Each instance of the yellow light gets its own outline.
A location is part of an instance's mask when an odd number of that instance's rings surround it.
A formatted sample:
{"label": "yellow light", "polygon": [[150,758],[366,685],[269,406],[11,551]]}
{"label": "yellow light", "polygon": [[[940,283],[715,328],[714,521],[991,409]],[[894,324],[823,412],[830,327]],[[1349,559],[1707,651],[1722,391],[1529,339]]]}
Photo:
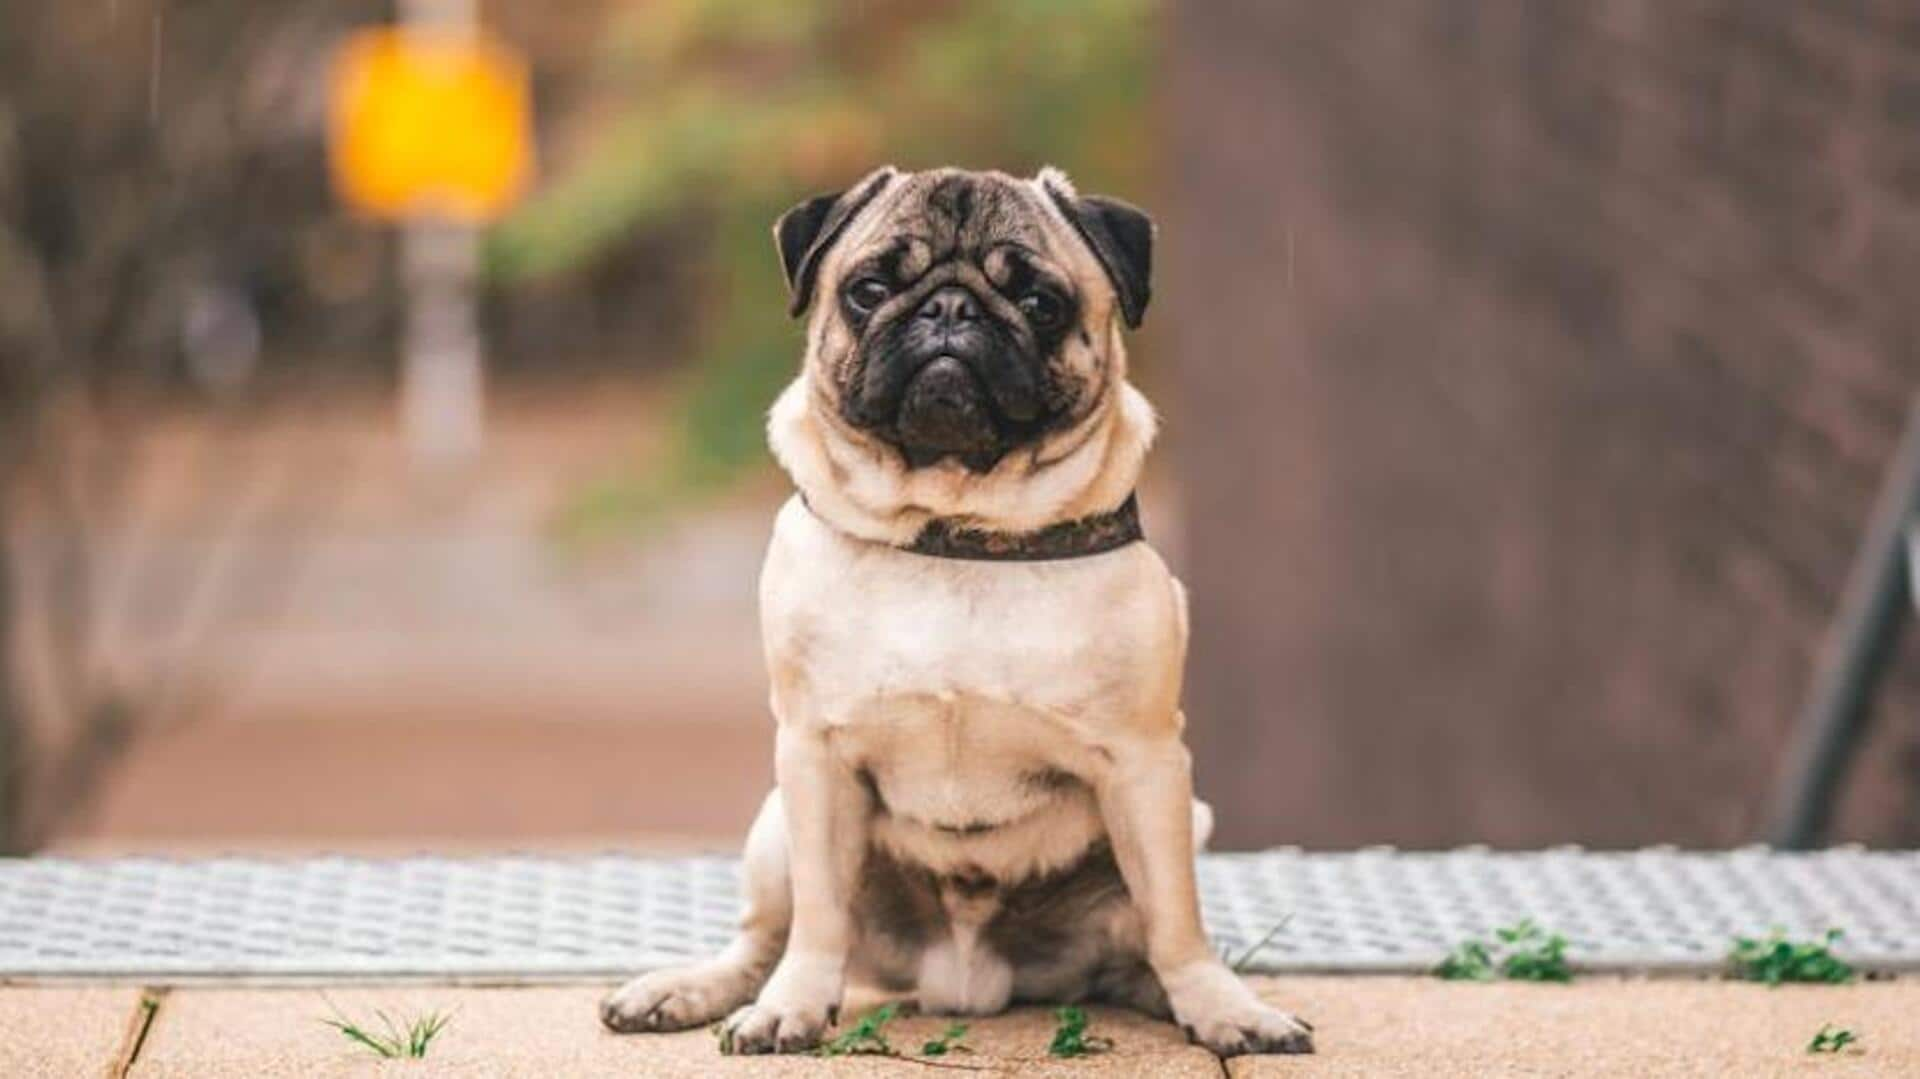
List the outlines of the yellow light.
{"label": "yellow light", "polygon": [[383,28],[358,31],[338,50],[330,71],[330,153],[335,190],[346,203],[363,212],[392,219],[435,218],[478,225],[503,215],[524,188],[531,170],[530,107],[525,64],[509,48],[478,32]]}

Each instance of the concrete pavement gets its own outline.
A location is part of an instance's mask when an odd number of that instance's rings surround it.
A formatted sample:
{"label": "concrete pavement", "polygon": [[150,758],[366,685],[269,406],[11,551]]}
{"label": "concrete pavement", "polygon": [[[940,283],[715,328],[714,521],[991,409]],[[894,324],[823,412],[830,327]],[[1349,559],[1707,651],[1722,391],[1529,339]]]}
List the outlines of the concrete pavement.
{"label": "concrete pavement", "polygon": [[[626,1076],[914,1076],[948,1071],[1039,1076],[1512,1076],[1891,1076],[1920,1074],[1920,980],[1776,988],[1698,980],[1588,979],[1572,986],[1448,983],[1415,977],[1257,978],[1262,993],[1314,1020],[1320,1052],[1307,1058],[1243,1058],[1223,1063],[1185,1042],[1176,1029],[1123,1012],[1093,1008],[1091,1032],[1113,1038],[1112,1052],[1076,1061],[1047,1056],[1053,1020],[1039,1008],[974,1022],[966,1041],[975,1052],[936,1058],[723,1058],[706,1030],[667,1036],[614,1036],[600,1029],[594,1011],[605,986],[469,988],[426,986],[307,988],[182,987],[161,994],[142,1038],[141,992],[134,987],[0,989],[0,1073],[9,1076]],[[334,1007],[356,1019],[371,1019],[375,1008],[400,1016],[447,1009],[454,1018],[423,1061],[381,1061],[320,1022]],[[1807,1054],[1806,1043],[1825,1022],[1851,1028],[1860,1038],[1857,1050],[1833,1056]],[[939,1032],[945,1020],[912,1016],[888,1028],[894,1046],[911,1050]]]}

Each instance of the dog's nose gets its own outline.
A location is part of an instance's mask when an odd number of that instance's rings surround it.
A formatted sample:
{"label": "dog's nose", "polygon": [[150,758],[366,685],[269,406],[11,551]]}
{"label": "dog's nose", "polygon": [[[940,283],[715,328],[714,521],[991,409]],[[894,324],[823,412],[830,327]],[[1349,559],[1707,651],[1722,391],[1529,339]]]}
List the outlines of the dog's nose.
{"label": "dog's nose", "polygon": [[945,327],[972,322],[979,319],[981,312],[977,301],[972,292],[962,286],[948,285],[938,289],[926,299],[916,314],[917,319]]}

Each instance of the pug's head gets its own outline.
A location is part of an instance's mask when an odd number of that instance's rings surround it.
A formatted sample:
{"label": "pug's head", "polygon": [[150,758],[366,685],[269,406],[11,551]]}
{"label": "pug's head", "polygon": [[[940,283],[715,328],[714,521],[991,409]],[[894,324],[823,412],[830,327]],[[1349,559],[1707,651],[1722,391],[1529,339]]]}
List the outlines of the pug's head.
{"label": "pug's head", "polygon": [[953,169],[908,174],[886,167],[848,190],[807,200],[782,216],[774,229],[796,316],[810,311],[807,366],[817,391],[848,427],[896,448],[910,469],[953,460],[976,472],[990,471],[1008,452],[1075,424],[1113,392],[1120,358],[1117,325],[1138,326],[1148,303],[1153,225],[1143,212],[1113,199],[1078,195],[1063,175],[1049,168],[1032,180]]}

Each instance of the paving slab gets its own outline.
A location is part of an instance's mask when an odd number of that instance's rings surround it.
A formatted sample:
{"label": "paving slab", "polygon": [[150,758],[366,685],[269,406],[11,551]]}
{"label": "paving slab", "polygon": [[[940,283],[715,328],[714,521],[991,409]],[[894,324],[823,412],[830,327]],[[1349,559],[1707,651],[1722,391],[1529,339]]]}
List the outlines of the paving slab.
{"label": "paving slab", "polygon": [[[597,1003],[610,987],[459,989],[407,986],[301,990],[180,989],[167,996],[130,1074],[137,1077],[287,1077],[368,1075],[526,1077],[656,1076],[671,1079],[717,1076],[885,1076],[953,1074],[1059,1076],[1155,1076],[1215,1079],[1223,1073],[1213,1056],[1187,1043],[1176,1029],[1126,1012],[1091,1008],[1092,1031],[1114,1039],[1113,1051],[1094,1058],[1066,1061],[1046,1056],[1054,1020],[1045,1010],[1027,1009],[974,1023],[966,1040],[974,1052],[942,1058],[937,1067],[881,1058],[727,1057],[718,1054],[715,1038],[704,1029],[672,1035],[615,1035],[605,1031],[597,1020]],[[451,1009],[454,1018],[423,1061],[379,1061],[320,1022],[331,1006],[356,1019],[372,1019],[376,1007],[396,1016]],[[947,1019],[909,1016],[889,1026],[890,1041],[903,1048],[916,1048],[945,1028]]]}
{"label": "paving slab", "polygon": [[143,1016],[140,989],[134,987],[0,988],[0,1075],[11,1077],[36,1077],[109,1076],[115,1074],[131,1047]]}
{"label": "paving slab", "polygon": [[[1585,979],[1571,985],[1450,983],[1431,978],[1257,978],[1261,995],[1315,1023],[1318,1053],[1310,1058],[1241,1058],[1228,1062],[1234,1079],[1275,1079],[1279,1077],[1610,1076],[1659,1077],[1920,1076],[1920,980],[1874,981],[1841,986],[1766,986],[1710,980]],[[1859,1053],[1809,1055],[1806,1043],[1828,1022],[1859,1033]]]}
{"label": "paving slab", "polygon": [[[176,989],[163,1002],[131,1073],[135,1076],[342,1076],[377,1074],[491,1076],[932,1076],[943,1070],[1038,1076],[1232,1076],[1248,1079],[1288,1076],[1920,1076],[1920,980],[1873,981],[1847,986],[1766,987],[1723,981],[1589,978],[1573,985],[1467,984],[1381,976],[1257,978],[1262,995],[1315,1021],[1319,1051],[1312,1057],[1238,1058],[1223,1066],[1168,1026],[1125,1012],[1091,1008],[1093,1031],[1115,1039],[1113,1052],[1086,1060],[1057,1061],[1044,1053],[1054,1022],[1044,1009],[1026,1009],[973,1023],[966,1041],[975,1051],[924,1064],[878,1058],[724,1058],[705,1030],[662,1036],[616,1036],[599,1028],[594,1007],[606,990],[598,986],[481,989],[410,986],[312,989]],[[354,1018],[453,1009],[454,1020],[424,1061],[382,1063],[320,1023],[330,1003]],[[99,1074],[126,1022],[98,1022],[94,1057],[19,1054],[13,1028],[36,1029],[26,1006],[6,1003],[17,991],[0,994],[12,1056],[0,1074]],[[1854,1029],[1861,1038],[1858,1051],[1818,1057],[1804,1050],[1813,1033],[1828,1022]],[[945,1027],[942,1018],[908,1017],[889,1028],[894,1045],[915,1048]],[[137,998],[128,990],[118,1002],[133,1007]]]}

